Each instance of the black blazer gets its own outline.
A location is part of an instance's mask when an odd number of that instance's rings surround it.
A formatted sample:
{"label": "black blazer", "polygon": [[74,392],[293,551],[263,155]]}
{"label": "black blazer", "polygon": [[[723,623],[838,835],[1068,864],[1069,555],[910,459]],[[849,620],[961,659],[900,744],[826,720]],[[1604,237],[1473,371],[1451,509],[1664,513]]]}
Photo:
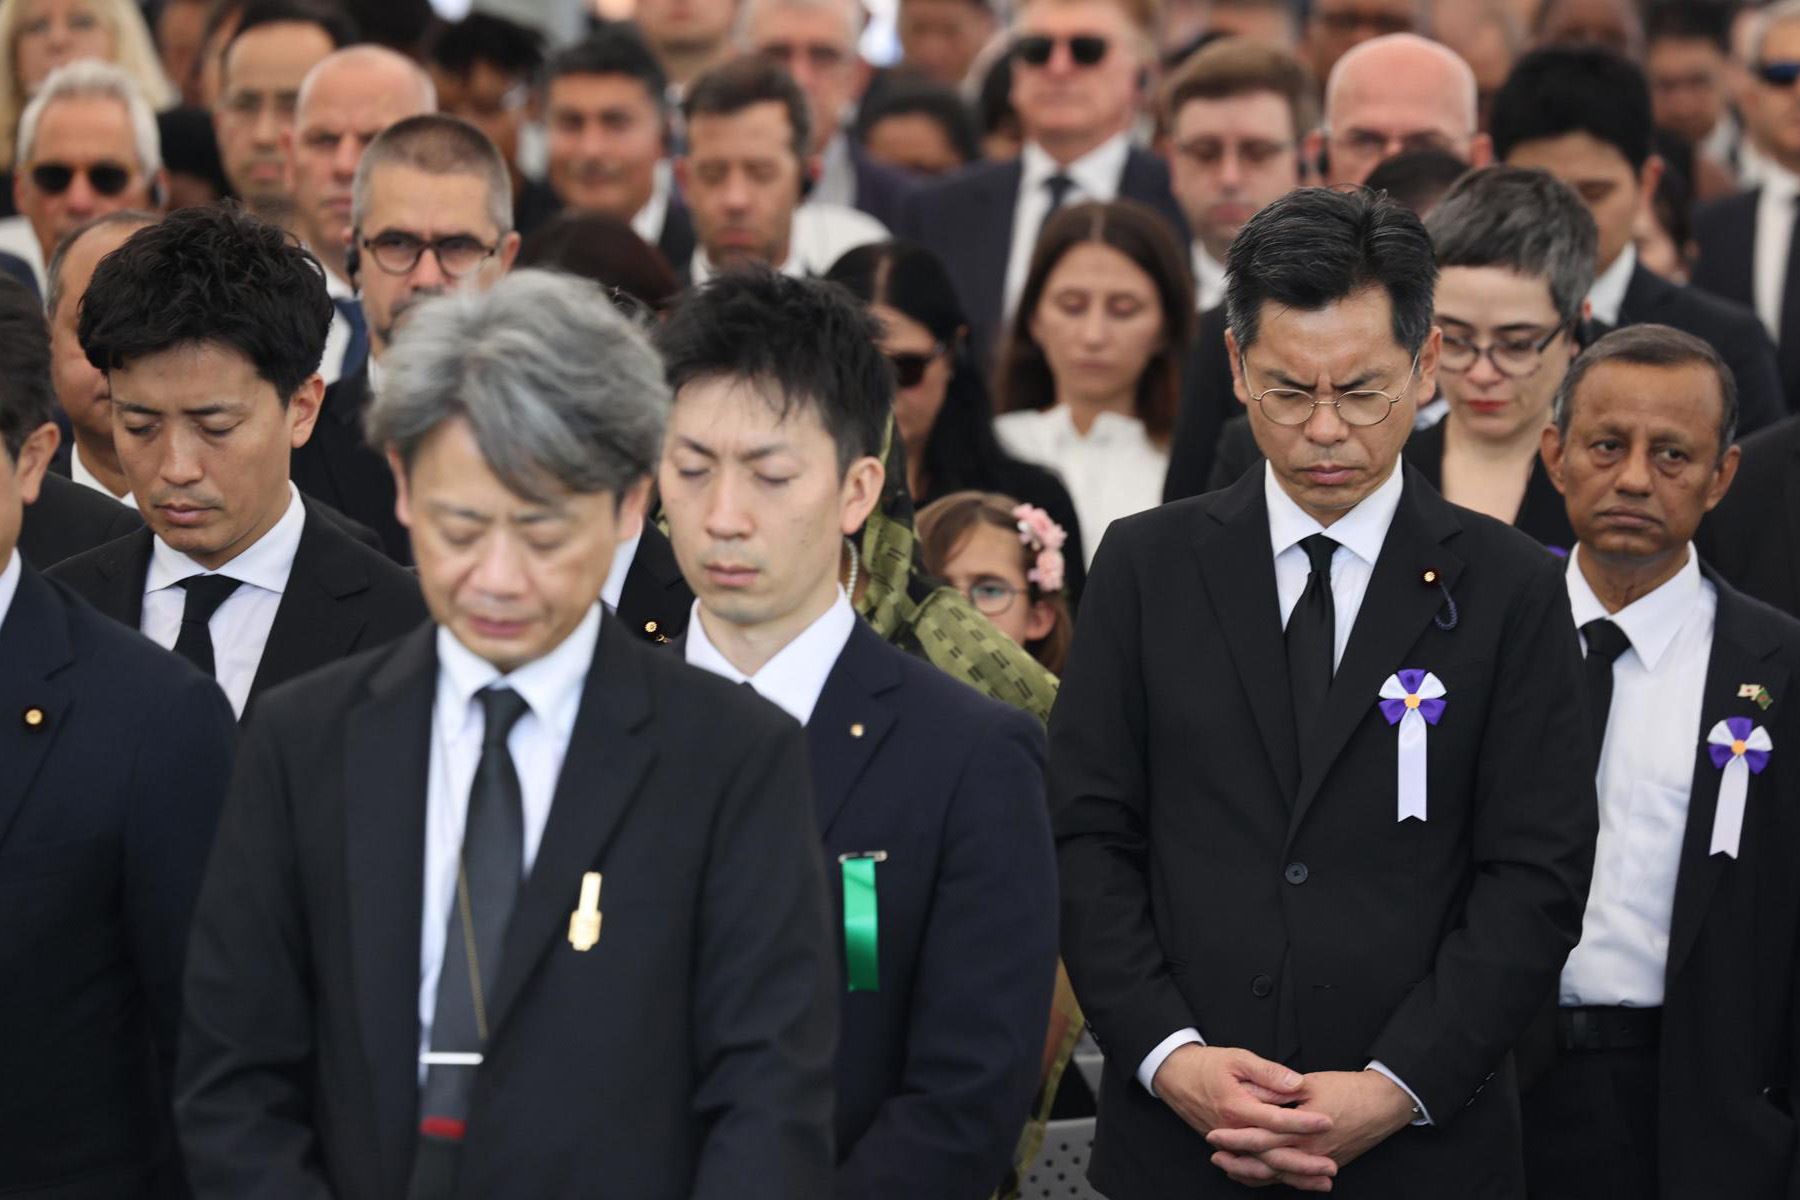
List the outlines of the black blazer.
{"label": "black blazer", "polygon": [[[385,644],[415,627],[428,616],[415,576],[350,537],[310,502],[294,562],[249,693],[246,718],[261,695],[278,684],[360,650]],[[153,535],[147,528],[60,564],[50,573],[107,615],[135,630],[141,626],[144,584],[151,558]]]}
{"label": "black blazer", "polygon": [[685,281],[688,277],[697,243],[697,235],[692,223],[691,215],[679,191],[672,186],[662,227],[656,247],[678,278]]}
{"label": "black blazer", "polygon": [[367,445],[361,424],[369,400],[367,362],[355,371],[327,387],[322,406],[309,440],[290,454],[290,476],[299,490],[374,531],[387,555],[398,564],[409,565],[412,560],[410,541],[395,512],[396,491],[392,474],[384,455]]}
{"label": "black blazer", "polygon": [[0,1090],[0,1193],[88,1200],[183,1195],[169,1114],[186,936],[230,769],[236,731],[231,710],[219,688],[183,661],[120,627],[26,564],[0,631],[0,913],[0,1076],[11,1083]]}
{"label": "black blazer", "polygon": [[859,618],[806,726],[816,814],[831,880],[839,988],[844,989],[843,900],[838,856],[880,850],[888,856],[877,867],[880,990],[844,992],[836,1074],[837,1197],[841,1200],[985,1200],[1008,1171],[1037,1086],[1056,968],[1056,876],[1043,781],[1044,732],[1038,722],[889,645]]}
{"label": "black blazer", "polygon": [[846,136],[854,181],[853,207],[875,218],[891,230],[899,220],[901,209],[907,198],[921,186],[922,182],[918,177],[873,160],[854,137]]}
{"label": "black blazer", "polygon": [[1711,344],[1732,370],[1737,386],[1740,410],[1739,434],[1748,434],[1778,420],[1787,412],[1775,348],[1753,310],[1694,287],[1686,287],[1671,283],[1639,264],[1633,271],[1619,311],[1619,326],[1657,322],[1677,328]]}
{"label": "black blazer", "polygon": [[1208,490],[1221,434],[1228,422],[1245,411],[1236,396],[1224,337],[1228,324],[1223,304],[1200,313],[1194,343],[1183,379],[1183,397],[1171,443],[1169,468],[1164,489],[1164,502],[1201,494]]}
{"label": "black blazer", "polygon": [[617,613],[625,627],[645,640],[656,643],[670,642],[682,636],[690,618],[694,596],[683,577],[668,538],[653,522],[646,520],[639,544],[623,584]]}
{"label": "black blazer", "polygon": [[14,280],[26,288],[34,299],[41,299],[36,274],[24,259],[7,252],[0,252],[0,273]]}
{"label": "black blazer", "polygon": [[24,508],[17,547],[25,561],[43,571],[63,560],[125,536],[144,525],[137,509],[57,474],[46,471],[37,500]]}
{"label": "black blazer", "polygon": [[[1714,200],[1697,208],[1694,218],[1694,234],[1700,255],[1692,274],[1692,285],[1755,312],[1754,283],[1756,255],[1756,227],[1760,188]],[[1778,368],[1787,410],[1800,409],[1800,342],[1788,338],[1776,341]],[[1784,314],[1783,325],[1792,328],[1789,318]],[[1783,313],[1788,312],[1784,295]]]}
{"label": "black blazer", "polygon": [[[1540,456],[1534,456],[1520,507],[1511,524],[1544,546],[1566,556],[1576,542],[1563,497],[1551,480]],[[1445,423],[1440,421],[1430,426],[1415,430],[1403,446],[1403,457],[1436,490],[1441,491],[1446,435]]]}
{"label": "black blazer", "polygon": [[1791,615],[1800,616],[1800,418],[1790,417],[1742,442],[1740,467],[1729,493],[1704,520],[1695,540],[1703,558],[1736,588]]}
{"label": "black blazer", "polygon": [[[1522,1197],[1518,1097],[1509,1054],[1579,935],[1597,828],[1591,749],[1573,624],[1559,562],[1517,531],[1446,502],[1407,467],[1404,490],[1313,738],[1296,743],[1262,480],[1253,474],[1225,491],[1178,502],[1114,524],[1094,561],[1073,650],[1050,726],[1051,797],[1062,876],[1063,960],[1106,1059],[1090,1178],[1114,1200],[1242,1194],[1215,1166],[1206,1142],[1135,1080],[1140,1061],[1169,1034],[1192,1025],[1212,1044],[1243,1047],[1301,1070],[1358,1070],[1379,1059],[1414,1090],[1437,1125],[1403,1130],[1345,1169],[1333,1192],[1346,1197]],[[1383,681],[1406,667],[1433,671],[1448,688],[1443,719],[1429,731],[1428,820],[1396,821],[1396,732],[1376,707]],[[1444,630],[1445,596],[1421,577],[1436,570],[1459,607],[1454,629]]]}
{"label": "black blazer", "polygon": [[[894,231],[897,236],[920,243],[935,252],[947,270],[970,323],[970,345],[976,361],[984,370],[991,368],[1005,332],[1002,327],[1004,288],[1012,241],[1014,212],[1022,176],[1021,162],[1014,160],[973,165],[946,179],[924,185],[903,202]],[[1133,146],[1120,179],[1118,196],[1147,204],[1167,219],[1179,245],[1189,244],[1187,225],[1170,191],[1166,164],[1154,155]]]}
{"label": "black blazer", "polygon": [[[831,1058],[838,986],[800,729],[771,706],[632,638],[617,620],[604,619],[539,852],[512,917],[490,1011],[488,1055],[474,1086],[457,1197],[613,1195],[641,1200],[817,1200],[830,1194]],[[435,627],[425,626],[392,645],[332,666],[268,695],[250,723],[193,927],[176,1109],[196,1197],[307,1196],[386,1200],[405,1194],[417,1134],[421,919],[430,743],[438,672]],[[581,953],[565,939],[585,871],[603,873],[601,938]]]}

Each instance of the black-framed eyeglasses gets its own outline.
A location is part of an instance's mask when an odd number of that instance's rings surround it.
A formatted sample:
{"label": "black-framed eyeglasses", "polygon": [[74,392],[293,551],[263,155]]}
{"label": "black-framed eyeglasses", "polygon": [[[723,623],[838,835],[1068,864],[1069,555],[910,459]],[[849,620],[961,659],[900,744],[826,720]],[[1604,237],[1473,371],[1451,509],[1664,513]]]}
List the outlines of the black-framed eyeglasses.
{"label": "black-framed eyeglasses", "polygon": [[1543,352],[1571,323],[1563,320],[1540,336],[1498,338],[1485,344],[1445,333],[1441,340],[1440,364],[1443,369],[1459,374],[1472,370],[1484,354],[1496,371],[1506,377],[1516,379],[1528,377],[1541,368]]}
{"label": "black-framed eyeglasses", "polygon": [[972,583],[966,590],[965,594],[973,606],[983,615],[991,618],[1002,615],[1010,609],[1015,598],[1025,591],[1002,580],[991,578],[981,578]]}
{"label": "black-framed eyeglasses", "polygon": [[1108,38],[1100,35],[1082,34],[1061,38],[1038,34],[1020,36],[1015,43],[1015,52],[1021,61],[1035,67],[1042,67],[1048,64],[1058,43],[1064,41],[1068,45],[1071,59],[1077,66],[1088,67],[1096,65],[1105,57],[1109,46]]}
{"label": "black-framed eyeglasses", "polygon": [[[1404,385],[1397,395],[1378,389],[1360,389],[1341,392],[1327,400],[1321,400],[1308,391],[1278,387],[1251,394],[1250,398],[1273,424],[1285,426],[1301,426],[1307,424],[1319,404],[1330,404],[1346,425],[1366,427],[1381,423],[1404,398],[1417,372],[1419,356],[1415,353]],[[1248,366],[1240,352],[1240,369],[1248,385]]]}
{"label": "black-framed eyeglasses", "polygon": [[1778,87],[1790,87],[1800,76],[1800,60],[1774,60],[1758,63],[1755,68],[1756,75],[1764,83]]}
{"label": "black-framed eyeglasses", "polygon": [[78,174],[85,175],[91,188],[102,197],[117,197],[130,185],[134,173],[131,168],[117,163],[103,162],[82,166],[74,166],[47,161],[32,167],[30,173],[33,184],[39,191],[47,195],[58,196],[67,191]]}
{"label": "black-framed eyeglasses", "polygon": [[383,271],[395,275],[403,275],[413,271],[427,249],[433,253],[443,274],[454,279],[471,274],[498,250],[498,243],[489,246],[471,235],[452,235],[431,239],[424,239],[409,233],[388,230],[371,238],[358,236],[361,244]]}
{"label": "black-framed eyeglasses", "polygon": [[885,354],[893,369],[897,386],[902,389],[907,389],[920,385],[929,366],[946,351],[943,343],[937,342],[929,352],[898,352]]}

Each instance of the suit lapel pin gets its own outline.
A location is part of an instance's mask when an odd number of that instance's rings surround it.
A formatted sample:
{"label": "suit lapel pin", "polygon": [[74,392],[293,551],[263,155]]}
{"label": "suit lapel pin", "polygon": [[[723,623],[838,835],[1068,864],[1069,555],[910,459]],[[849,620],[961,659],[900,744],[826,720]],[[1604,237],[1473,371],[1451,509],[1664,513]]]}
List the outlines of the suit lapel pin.
{"label": "suit lapel pin", "polygon": [[29,731],[36,732],[43,730],[47,723],[47,715],[44,709],[35,705],[26,707],[22,714],[22,722]]}
{"label": "suit lapel pin", "polygon": [[1766,711],[1773,704],[1773,698],[1764,685],[1756,683],[1739,684],[1737,698],[1752,700],[1762,709]]}
{"label": "suit lapel pin", "polygon": [[854,738],[860,738],[864,736],[865,730],[865,726],[861,723],[853,723],[849,729],[850,735]]}
{"label": "suit lapel pin", "polygon": [[568,934],[569,943],[577,952],[586,952],[596,944],[600,935],[603,919],[598,907],[602,883],[602,873],[589,871],[584,873],[577,907],[571,915]]}
{"label": "suit lapel pin", "polygon": [[1437,588],[1442,594],[1444,603],[1440,611],[1433,619],[1438,628],[1447,631],[1455,629],[1459,622],[1459,614],[1457,606],[1448,589],[1441,571],[1435,567],[1428,566],[1422,571],[1420,579],[1423,586]]}

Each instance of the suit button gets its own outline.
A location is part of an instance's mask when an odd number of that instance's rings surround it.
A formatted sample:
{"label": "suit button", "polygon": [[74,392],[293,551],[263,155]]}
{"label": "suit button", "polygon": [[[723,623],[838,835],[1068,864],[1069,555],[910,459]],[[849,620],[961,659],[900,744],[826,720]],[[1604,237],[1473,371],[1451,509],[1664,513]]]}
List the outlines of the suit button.
{"label": "suit button", "polygon": [[1258,974],[1251,980],[1251,990],[1253,995],[1259,998],[1269,997],[1273,990],[1273,981],[1268,975]]}
{"label": "suit button", "polygon": [[1306,882],[1309,874],[1308,869],[1304,863],[1296,862],[1290,864],[1285,868],[1284,875],[1286,881],[1293,885],[1300,885]]}

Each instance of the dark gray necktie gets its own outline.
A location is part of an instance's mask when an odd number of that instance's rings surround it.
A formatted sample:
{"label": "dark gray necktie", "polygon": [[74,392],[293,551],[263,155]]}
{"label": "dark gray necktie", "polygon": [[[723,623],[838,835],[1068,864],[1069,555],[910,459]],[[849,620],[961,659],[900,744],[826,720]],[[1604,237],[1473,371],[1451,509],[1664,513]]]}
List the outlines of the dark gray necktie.
{"label": "dark gray necktie", "polygon": [[178,585],[186,591],[183,613],[173,650],[210,677],[216,677],[214,648],[209,627],[210,619],[225,601],[240,585],[240,581],[221,575],[196,575],[180,581]]}
{"label": "dark gray necktie", "polygon": [[1043,229],[1061,208],[1076,185],[1073,179],[1059,171],[1045,180],[1043,185],[1049,194],[1050,202],[1039,225],[1038,235],[1041,240]]}
{"label": "dark gray necktie", "polygon": [[1593,726],[1596,763],[1602,746],[1609,718],[1614,679],[1614,663],[1630,646],[1629,639],[1622,629],[1609,619],[1598,618],[1579,627],[1586,646],[1584,662],[1584,676]]}
{"label": "dark gray necktie", "polygon": [[1331,583],[1331,562],[1338,543],[1324,534],[1313,534],[1298,543],[1308,556],[1311,569],[1306,586],[1289,618],[1285,633],[1290,687],[1294,707],[1297,735],[1302,744],[1310,736],[1331,684],[1334,671],[1335,643],[1335,604]]}

